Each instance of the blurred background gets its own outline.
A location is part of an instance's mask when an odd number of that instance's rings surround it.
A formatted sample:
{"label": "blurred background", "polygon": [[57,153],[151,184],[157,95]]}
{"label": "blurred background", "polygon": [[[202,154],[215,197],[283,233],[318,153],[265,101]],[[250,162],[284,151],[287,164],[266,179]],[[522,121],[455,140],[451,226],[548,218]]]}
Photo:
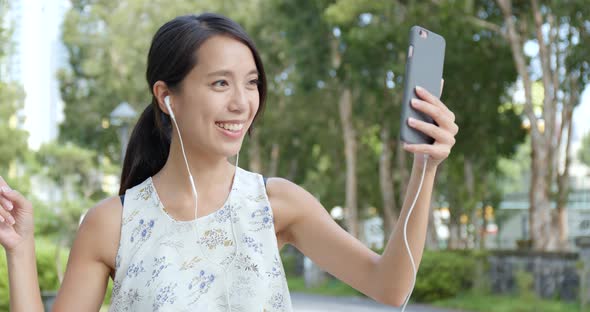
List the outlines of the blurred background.
{"label": "blurred background", "polygon": [[[35,205],[38,267],[42,292],[49,302],[62,280],[70,246],[84,213],[99,200],[117,194],[122,160],[130,129],[151,99],[145,76],[147,54],[152,35],[164,23],[178,15],[217,11],[241,23],[260,49],[269,80],[268,106],[254,135],[245,139],[241,167],[270,176],[281,176],[301,185],[316,196],[340,225],[375,251],[381,252],[398,219],[413,158],[401,149],[399,138],[400,110],[409,28],[419,24],[446,37],[443,102],[456,114],[460,131],[451,156],[437,170],[426,249],[411,302],[432,312],[445,307],[467,311],[590,311],[590,43],[590,2],[586,0],[539,1],[481,0],[384,1],[358,0],[145,1],[139,0],[0,0],[0,173],[12,187],[22,191]],[[291,290],[303,303],[306,292],[322,296],[313,299],[327,302],[336,298],[360,298],[364,296],[321,270],[290,245],[281,250]],[[0,264],[0,310],[9,310],[6,265],[3,258]],[[110,288],[105,299],[105,310],[110,300]]]}

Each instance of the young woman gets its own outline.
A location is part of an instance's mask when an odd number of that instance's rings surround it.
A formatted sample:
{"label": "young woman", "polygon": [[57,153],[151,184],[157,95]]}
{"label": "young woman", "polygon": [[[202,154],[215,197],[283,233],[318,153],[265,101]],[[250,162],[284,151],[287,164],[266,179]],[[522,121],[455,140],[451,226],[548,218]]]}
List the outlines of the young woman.
{"label": "young woman", "polygon": [[[292,311],[291,303],[279,252],[284,243],[292,244],[328,272],[377,301],[399,307],[411,290],[414,276],[406,249],[402,226],[397,226],[382,255],[376,254],[337,225],[323,207],[310,193],[289,181],[279,178],[266,179],[229,162],[228,157],[238,155],[246,132],[252,131],[253,125],[265,105],[266,79],[263,66],[254,44],[239,25],[225,17],[214,14],[180,16],[162,26],[154,36],[148,56],[147,81],[153,96],[152,102],[142,114],[131,136],[122,172],[120,194],[100,202],[88,212],[81,225],[71,251],[64,280],[54,305],[54,311],[98,311],[104,297],[109,276],[114,282],[110,311]],[[412,126],[436,139],[434,145],[407,145],[404,149],[415,154],[412,174],[400,218],[405,219],[423,174],[423,186],[408,224],[408,242],[417,266],[423,251],[434,177],[438,164],[448,156],[458,129],[452,112],[436,97],[418,88],[419,99],[413,106],[434,118],[438,126],[409,120]],[[11,311],[42,311],[35,262],[33,230],[33,209],[30,202],[0,179],[0,242],[5,249],[8,263]]]}

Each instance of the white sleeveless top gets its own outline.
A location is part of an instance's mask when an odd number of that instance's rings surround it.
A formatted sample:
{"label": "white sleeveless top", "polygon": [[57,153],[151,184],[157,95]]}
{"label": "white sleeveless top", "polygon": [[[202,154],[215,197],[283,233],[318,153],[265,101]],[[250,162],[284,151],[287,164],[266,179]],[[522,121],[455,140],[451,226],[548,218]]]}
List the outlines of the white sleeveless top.
{"label": "white sleeveless top", "polygon": [[[199,311],[218,312],[235,311],[259,311],[263,312],[292,311],[291,300],[277,244],[274,226],[274,220],[263,179],[261,175],[237,168],[230,194],[223,207],[210,214],[191,221],[177,221],[167,214],[159,198],[151,178],[126,191],[122,219],[120,243],[115,262],[115,272],[110,311]],[[193,223],[196,223],[198,235],[196,239]],[[232,233],[232,222],[237,242]]]}

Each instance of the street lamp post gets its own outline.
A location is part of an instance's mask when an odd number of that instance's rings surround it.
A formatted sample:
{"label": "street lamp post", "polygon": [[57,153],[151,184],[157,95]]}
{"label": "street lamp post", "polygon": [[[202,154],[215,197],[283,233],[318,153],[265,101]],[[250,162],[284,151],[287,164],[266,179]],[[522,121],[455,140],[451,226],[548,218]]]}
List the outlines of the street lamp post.
{"label": "street lamp post", "polygon": [[122,102],[111,112],[110,117],[112,125],[117,126],[121,144],[121,163],[123,163],[125,156],[126,151],[129,138],[129,128],[132,121],[137,115],[136,111],[126,102]]}

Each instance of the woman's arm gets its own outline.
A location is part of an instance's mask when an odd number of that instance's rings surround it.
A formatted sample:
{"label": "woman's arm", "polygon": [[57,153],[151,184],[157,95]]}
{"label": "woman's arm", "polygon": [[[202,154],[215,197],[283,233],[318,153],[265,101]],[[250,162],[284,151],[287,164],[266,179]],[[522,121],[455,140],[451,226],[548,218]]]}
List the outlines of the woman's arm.
{"label": "woman's arm", "polygon": [[[377,285],[383,291],[382,302],[394,306],[401,306],[411,289],[414,278],[414,274],[404,239],[404,224],[409,212],[409,209],[417,194],[424,167],[423,157],[415,156],[412,172],[401,211],[395,227],[379,260],[376,267]],[[418,270],[423,253],[426,237],[432,192],[437,167],[427,166],[424,175],[423,184],[408,222],[406,236],[408,244],[412,254],[416,270]]]}
{"label": "woman's arm", "polygon": [[31,237],[24,241],[16,248],[10,251],[6,250],[7,265],[9,278],[10,300],[10,311],[15,312],[25,311],[38,312],[43,312],[43,306],[41,300],[37,274],[34,239]]}
{"label": "woman's arm", "polygon": [[[412,126],[436,139],[434,145],[406,145],[404,149],[415,154],[413,170],[400,218],[383,254],[379,255],[365,246],[357,239],[342,229],[330,216],[322,205],[306,190],[284,179],[273,178],[268,180],[267,190],[273,211],[278,217],[276,229],[282,241],[293,245],[329,273],[375,300],[388,305],[401,306],[410,290],[413,279],[413,273],[403,237],[403,225],[417,191],[423,169],[425,174],[422,190],[409,220],[407,238],[418,270],[424,245],[434,178],[437,166],[448,156],[455,141],[454,137],[458,131],[458,127],[454,122],[454,116],[439,99],[422,90],[417,90],[418,95],[425,101],[418,101],[415,107],[433,117],[438,126],[421,123],[409,123]],[[429,155],[428,164],[424,167],[424,155]]]}
{"label": "woman's arm", "polygon": [[11,311],[16,312],[24,311],[43,312],[43,308],[40,295],[36,264],[34,234],[33,209],[31,203],[24,198],[18,191],[12,190],[2,177],[0,177],[0,242],[5,250],[7,262]]}
{"label": "woman's arm", "polygon": [[[53,307],[53,311],[98,311],[102,304],[108,279],[117,251],[120,232],[120,221],[122,206],[118,197],[112,197],[100,203],[89,211],[79,229],[70,254],[64,279]],[[37,275],[35,248],[33,233],[33,207],[19,192],[6,189],[8,185],[0,178],[0,220],[9,220],[12,216],[16,223],[0,222],[0,242],[6,251],[9,280],[10,302],[11,312],[43,312]]]}
{"label": "woman's arm", "polygon": [[[436,97],[423,88],[417,87],[416,91],[421,100],[415,99],[411,103],[414,108],[433,118],[436,124],[432,124],[417,120],[407,120],[410,126],[426,134],[436,141],[432,144],[404,144],[404,150],[414,153],[414,160],[411,178],[398,222],[377,265],[376,273],[380,277],[377,281],[384,292],[384,301],[395,305],[402,304],[411,290],[414,279],[414,274],[404,238],[404,228],[412,203],[416,200],[412,213],[407,223],[407,241],[417,272],[423,253],[430,210],[430,203],[437,166],[448,157],[452,148],[456,142],[455,137],[459,129],[455,122],[455,115]],[[399,294],[403,294],[403,299],[400,304]],[[420,190],[420,184],[423,177],[422,187]]]}
{"label": "woman's arm", "polygon": [[52,310],[58,312],[67,311],[98,311],[102,305],[110,273],[114,265],[114,261],[117,252],[120,234],[122,206],[119,198],[115,196],[100,203],[88,211],[79,229],[69,255],[68,263],[64,278]]}

